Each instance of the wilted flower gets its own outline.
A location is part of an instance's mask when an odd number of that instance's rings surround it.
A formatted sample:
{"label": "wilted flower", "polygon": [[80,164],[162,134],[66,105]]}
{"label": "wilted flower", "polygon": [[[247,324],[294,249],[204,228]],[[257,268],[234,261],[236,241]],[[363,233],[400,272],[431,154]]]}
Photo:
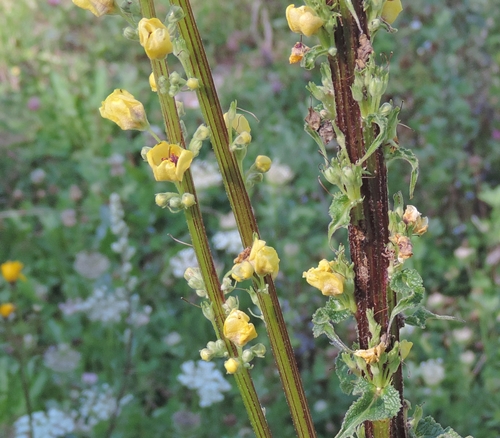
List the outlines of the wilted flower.
{"label": "wilted flower", "polygon": [[248,322],[250,319],[248,315],[237,309],[233,309],[224,322],[223,330],[224,336],[236,345],[242,347],[248,343],[251,340],[257,337],[257,333],[253,324]]}
{"label": "wilted flower", "polygon": [[386,347],[384,343],[380,343],[375,347],[365,350],[356,350],[353,355],[363,358],[367,364],[371,364],[376,363],[380,360],[380,356],[384,353]]}
{"label": "wilted flower", "polygon": [[157,60],[164,59],[168,54],[172,52],[173,47],[168,30],[164,24],[158,18],[152,18],[148,19],[144,18],[139,21],[138,28],[139,37],[141,46],[143,46],[148,57],[153,60]]}
{"label": "wilted flower", "polygon": [[102,105],[99,109],[101,116],[114,122],[123,130],[137,130],[142,131],[147,129],[149,125],[142,103],[135,99],[134,96],[127,91],[122,89],[115,89],[102,103]]}
{"label": "wilted flower", "polygon": [[310,50],[308,46],[305,45],[301,42],[297,42],[292,48],[291,53],[289,59],[289,63],[292,64],[300,62],[303,58],[306,53]]}
{"label": "wilted flower", "polygon": [[317,268],[311,268],[306,272],[303,273],[303,278],[312,286],[319,289],[323,295],[330,296],[339,295],[343,293],[344,289],[344,277],[341,275],[333,271],[329,262],[325,258],[319,262],[319,263]]}
{"label": "wilted flower", "polygon": [[291,30],[296,33],[301,33],[308,37],[314,35],[324,25],[324,20],[319,17],[311,7],[307,6],[302,6],[296,9],[293,3],[286,8],[286,19]]}
{"label": "wilted flower", "polygon": [[75,5],[83,9],[88,10],[94,14],[95,16],[100,17],[103,15],[113,13],[115,10],[115,4],[114,0],[72,0]]}
{"label": "wilted flower", "polygon": [[152,169],[156,181],[167,181],[178,182],[182,181],[184,173],[190,166],[194,156],[192,152],[181,147],[175,144],[168,144],[164,140],[148,151],[146,155],[148,163]]}
{"label": "wilted flower", "polygon": [[0,268],[2,275],[7,282],[11,283],[15,283],[18,279],[25,280],[26,278],[21,272],[24,266],[21,262],[17,261],[7,261],[0,265]]}

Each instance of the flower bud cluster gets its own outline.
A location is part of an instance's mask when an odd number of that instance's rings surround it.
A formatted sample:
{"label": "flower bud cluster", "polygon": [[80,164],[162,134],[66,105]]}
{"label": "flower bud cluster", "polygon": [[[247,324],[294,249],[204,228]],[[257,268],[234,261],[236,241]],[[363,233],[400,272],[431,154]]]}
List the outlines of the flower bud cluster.
{"label": "flower bud cluster", "polygon": [[208,296],[203,278],[201,272],[200,268],[196,267],[188,267],[184,273],[184,277],[187,282],[189,287],[195,290],[196,294],[200,297],[205,298]]}
{"label": "flower bud cluster", "polygon": [[366,67],[360,70],[356,70],[353,84],[351,88],[353,97],[359,104],[362,118],[366,118],[371,114],[376,114],[379,108],[382,95],[384,94],[387,88],[389,72],[381,66],[377,66],[372,57],[366,64]]}

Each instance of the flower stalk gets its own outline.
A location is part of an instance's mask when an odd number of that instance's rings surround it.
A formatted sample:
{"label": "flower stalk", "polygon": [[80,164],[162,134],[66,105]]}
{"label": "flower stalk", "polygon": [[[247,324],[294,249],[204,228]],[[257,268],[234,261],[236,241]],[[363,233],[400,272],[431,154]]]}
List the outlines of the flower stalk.
{"label": "flower stalk", "polygon": [[[198,204],[195,204],[184,210],[186,219],[192,242],[205,284],[208,296],[211,301],[217,337],[224,340],[228,352],[233,356],[238,355],[235,346],[223,336],[223,324],[226,317],[223,307],[224,297],[211,254],[203,220]],[[272,435],[247,368],[243,368],[234,375],[252,426],[257,437],[271,437]],[[158,92],[158,96],[169,142],[178,144],[185,149],[185,140],[183,136],[180,120],[174,98],[167,93]],[[156,83],[160,83],[158,78],[170,76],[166,60],[150,59]],[[190,169],[187,169],[181,182],[177,183],[181,193],[190,193],[196,198],[196,193]],[[148,19],[155,18],[156,16],[153,0],[140,0],[142,15]]]}
{"label": "flower stalk", "polygon": [[[172,0],[170,4],[180,6],[184,12],[184,19],[178,23],[181,36],[185,41],[189,53],[188,66],[194,77],[198,78],[200,85],[197,94],[205,121],[211,130],[211,141],[223,179],[224,184],[244,247],[251,247],[254,239],[254,234],[259,236],[257,224],[236,155],[230,152],[230,138],[216,92],[210,68],[194,18],[189,0]],[[265,278],[268,293],[257,293],[258,300],[265,322],[273,352],[295,428],[299,437],[314,438],[316,434],[297,365],[293,359],[294,354],[279,303],[274,282],[269,274]]]}

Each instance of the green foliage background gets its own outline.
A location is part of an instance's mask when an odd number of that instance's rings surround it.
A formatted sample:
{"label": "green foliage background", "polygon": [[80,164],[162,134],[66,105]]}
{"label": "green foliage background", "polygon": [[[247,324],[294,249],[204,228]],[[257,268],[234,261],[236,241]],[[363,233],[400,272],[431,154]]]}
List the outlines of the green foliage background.
{"label": "green foliage background", "polygon": [[[184,247],[175,241],[189,241],[182,215],[172,215],[154,205],[154,193],[167,189],[154,181],[139,152],[152,138],[136,132],[124,132],[98,114],[97,107],[114,88],[125,88],[146,105],[149,121],[161,130],[160,109],[148,85],[149,63],[140,46],[121,37],[124,21],[110,16],[99,19],[65,1],[2,0],[0,10],[0,261],[21,260],[28,278],[16,295],[20,333],[34,335],[34,345],[29,348],[28,368],[35,411],[55,405],[68,406],[68,393],[79,384],[82,372],[93,372],[117,390],[122,383],[126,355],[121,340],[126,323],[104,326],[81,315],[64,317],[57,305],[67,299],[91,294],[93,282],[78,275],[73,268],[75,257],[82,250],[100,251],[113,261],[112,274],[120,262],[110,248],[112,240],[105,211],[111,192],[121,195],[132,244],[138,248],[133,260],[133,273],[139,277],[140,301],[153,307],[150,324],[137,329],[133,352],[133,373],[127,390],[135,396],[120,415],[113,437],[207,436],[252,436],[235,388],[220,403],[200,410],[196,396],[176,380],[182,362],[198,359],[198,351],[211,339],[209,324],[197,309],[181,300],[197,301],[183,280],[173,278],[169,260]],[[412,204],[431,219],[428,233],[415,243],[411,265],[421,271],[431,311],[462,317],[465,323],[437,322],[407,334],[415,346],[407,359],[405,396],[414,404],[424,403],[424,411],[462,434],[483,438],[500,435],[500,172],[500,81],[500,11],[494,0],[445,1],[417,0],[408,3],[395,25],[400,30],[395,35],[378,35],[374,47],[391,70],[388,97],[402,107],[399,142],[419,156],[421,173]],[[193,4],[224,108],[235,98],[239,106],[255,114],[248,163],[260,153],[293,170],[294,178],[284,185],[265,181],[252,192],[262,236],[278,250],[282,260],[278,288],[320,437],[334,435],[350,402],[341,394],[332,368],[337,351],[324,340],[311,338],[310,317],[325,300],[302,280],[302,273],[322,258],[332,258],[326,239],[329,196],[316,179],[321,159],[312,140],[303,131],[303,121],[311,102],[304,85],[318,74],[288,64],[289,51],[297,38],[287,29],[284,2],[195,0]],[[17,367],[2,331],[0,358],[0,436],[10,436],[12,423],[26,412]],[[294,436],[270,355],[257,363],[253,374],[271,425],[284,436]],[[50,345],[69,343],[83,355],[77,369],[65,375],[45,367],[42,354]],[[230,209],[220,186],[200,192],[210,237],[219,229],[219,217]],[[398,161],[390,166],[390,193],[402,190],[406,198],[410,170]],[[445,377],[436,385],[427,384],[418,365],[428,359],[441,359]],[[186,126],[192,133],[202,120],[191,95],[186,95]],[[173,420],[176,411],[201,412],[200,422],[189,427]],[[113,175],[109,159],[114,153],[123,157],[124,174]],[[61,212],[74,209],[77,223],[71,227],[63,226]],[[215,250],[223,273],[231,267],[231,256]],[[168,345],[163,339],[175,331],[183,337],[177,345]],[[29,177],[36,168],[45,170],[45,179],[38,184]],[[356,337],[352,327],[345,328],[344,339],[350,343]],[[1,286],[0,303],[12,299],[6,287]],[[91,436],[102,437],[107,425],[99,425]],[[201,158],[214,161],[206,144]],[[167,10],[164,0],[158,7],[160,16]],[[81,191],[81,199],[74,196],[75,186]],[[257,327],[264,343],[264,327]]]}

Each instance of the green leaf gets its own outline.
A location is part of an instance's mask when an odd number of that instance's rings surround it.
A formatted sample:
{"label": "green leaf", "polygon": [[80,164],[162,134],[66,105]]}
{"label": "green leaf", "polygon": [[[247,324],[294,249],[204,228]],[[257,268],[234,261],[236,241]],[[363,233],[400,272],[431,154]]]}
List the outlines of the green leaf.
{"label": "green leaf", "polygon": [[319,308],[314,314],[312,319],[313,325],[313,336],[318,337],[324,333],[332,343],[334,345],[338,348],[342,350],[346,350],[346,347],[339,337],[335,332],[333,326],[330,321],[330,317],[328,311],[324,308]]}
{"label": "green leaf", "polygon": [[439,315],[435,314],[422,306],[418,306],[414,312],[410,315],[405,317],[405,324],[415,326],[417,326],[421,328],[425,328],[427,319],[431,319],[444,320],[458,321],[462,321],[461,319],[456,317],[443,315]]}
{"label": "green leaf", "polygon": [[346,319],[353,314],[347,309],[339,308],[340,304],[334,297],[329,297],[329,300],[323,308],[329,319],[332,323],[336,324]]}
{"label": "green leaf", "polygon": [[329,213],[332,220],[329,225],[328,230],[328,239],[330,240],[334,232],[343,227],[347,227],[350,222],[350,212],[353,207],[363,200],[359,200],[352,203],[349,199],[348,196],[340,192],[336,192],[333,196],[332,202],[330,206]]}
{"label": "green leaf", "polygon": [[390,153],[386,154],[387,161],[389,162],[396,159],[401,159],[406,161],[410,164],[412,169],[411,172],[409,192],[409,197],[412,198],[418,177],[419,173],[419,163],[417,158],[414,153],[410,150],[398,147],[397,149],[390,148]]}
{"label": "green leaf", "polygon": [[[419,421],[416,429],[414,433],[417,438],[462,438],[459,434],[449,427],[445,429],[430,416],[428,416],[423,419]],[[469,436],[465,438],[472,438],[469,434]]]}
{"label": "green leaf", "polygon": [[351,372],[348,366],[342,357],[342,354],[339,354],[336,359],[335,365],[336,373],[339,379],[340,387],[344,393],[349,395],[353,393],[357,382],[360,378]]}
{"label": "green leaf", "polygon": [[377,390],[375,386],[359,378],[358,389],[364,391],[360,398],[353,403],[345,415],[342,427],[336,438],[345,438],[352,437],[357,427],[366,421],[375,421],[394,417],[398,412],[401,406],[399,394],[391,385],[381,390]]}
{"label": "green leaf", "polygon": [[425,290],[422,286],[422,279],[416,270],[410,269],[406,269],[395,274],[391,280],[391,287],[393,291],[395,291],[398,296],[398,301],[391,313],[389,326],[391,326],[393,319],[400,313],[415,308],[421,304]]}

